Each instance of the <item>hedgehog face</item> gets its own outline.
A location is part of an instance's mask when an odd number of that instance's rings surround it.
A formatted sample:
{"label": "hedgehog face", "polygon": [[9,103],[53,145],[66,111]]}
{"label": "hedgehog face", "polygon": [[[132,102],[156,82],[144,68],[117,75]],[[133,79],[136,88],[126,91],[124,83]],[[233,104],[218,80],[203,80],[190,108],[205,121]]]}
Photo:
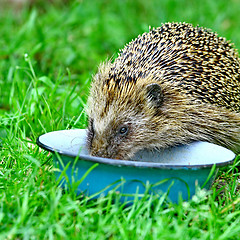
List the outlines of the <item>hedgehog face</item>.
{"label": "hedgehog face", "polygon": [[112,101],[114,102],[108,106],[106,112],[105,108],[101,111],[99,108],[97,109],[93,106],[91,114],[89,114],[89,122],[87,138],[88,148],[91,155],[116,159],[128,159],[132,154],[132,144],[135,140],[139,132],[140,125],[143,125],[143,121],[139,122],[135,119],[142,119],[142,115],[133,109],[121,109],[121,107],[116,105],[116,101]]}
{"label": "hedgehog face", "polygon": [[138,80],[138,84],[124,83],[124,85],[114,85],[114,82],[109,81],[110,83],[101,86],[101,82],[98,77],[99,84],[95,84],[91,91],[88,102],[89,108],[88,110],[89,122],[87,138],[88,148],[91,155],[116,159],[128,159],[134,155],[139,150],[147,146],[142,142],[146,142],[145,135],[152,136],[156,140],[156,126],[153,122],[152,116],[154,116],[163,103],[163,93],[160,85],[147,79]]}
{"label": "hedgehog face", "polygon": [[[179,104],[182,99],[178,91],[173,93],[173,96],[169,95],[165,96],[161,86],[156,82],[151,82],[148,78],[147,83],[143,81],[137,85],[131,85],[127,86],[127,93],[122,89],[116,86],[110,90],[109,89],[102,95],[103,89],[92,89],[89,99],[89,107],[88,111],[89,123],[87,137],[87,143],[90,155],[104,157],[108,158],[129,160],[138,151],[144,148],[158,148],[170,146],[177,142],[180,134],[185,134],[184,128],[187,123],[184,112],[179,111]],[[177,119],[178,117],[186,123],[182,123]],[[96,93],[96,92],[101,93],[101,98]],[[168,88],[168,93],[172,92]],[[95,84],[94,86],[100,86]]]}
{"label": "hedgehog face", "polygon": [[102,130],[100,124],[95,120],[91,119],[89,123],[88,134],[88,147],[91,155],[95,156],[111,158],[116,159],[128,159],[128,156],[125,155],[127,151],[130,155],[131,149],[128,148],[133,140],[132,137],[134,130],[134,125],[129,121],[125,120],[123,121],[111,122],[106,126]]}

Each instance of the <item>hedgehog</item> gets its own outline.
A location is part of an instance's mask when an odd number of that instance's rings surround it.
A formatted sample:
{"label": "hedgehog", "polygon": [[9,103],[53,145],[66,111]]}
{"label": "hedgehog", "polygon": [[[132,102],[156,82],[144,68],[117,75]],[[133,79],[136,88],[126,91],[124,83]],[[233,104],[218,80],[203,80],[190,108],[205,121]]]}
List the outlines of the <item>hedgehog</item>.
{"label": "hedgehog", "polygon": [[115,60],[108,60],[100,65],[97,72],[93,77],[87,104],[88,123],[87,136],[87,145],[90,155],[108,158],[129,160],[133,158],[135,153],[142,149],[159,149],[184,144],[188,144],[194,141],[205,141],[223,146],[237,153],[240,152],[240,65],[238,53],[233,44],[229,41],[208,29],[187,23],[177,23],[166,23],[157,28],[153,28],[134,39],[121,50]]}

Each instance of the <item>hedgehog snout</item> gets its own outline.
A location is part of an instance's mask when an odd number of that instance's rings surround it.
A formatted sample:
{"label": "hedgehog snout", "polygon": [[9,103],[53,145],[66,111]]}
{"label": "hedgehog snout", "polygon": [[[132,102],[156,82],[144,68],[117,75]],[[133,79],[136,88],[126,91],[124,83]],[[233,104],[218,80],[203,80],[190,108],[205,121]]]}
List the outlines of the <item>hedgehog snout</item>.
{"label": "hedgehog snout", "polygon": [[91,155],[93,155],[97,157],[103,157],[105,155],[103,150],[101,149],[93,152],[92,153]]}
{"label": "hedgehog snout", "polygon": [[113,155],[113,148],[111,144],[107,141],[101,137],[97,136],[94,137],[92,141],[92,144],[89,150],[90,150],[90,155],[94,156],[99,157],[111,158]]}
{"label": "hedgehog snout", "polygon": [[111,147],[110,149],[107,147],[102,147],[100,148],[93,148],[90,152],[91,155],[94,156],[98,157],[111,158],[118,158],[114,156],[116,156],[116,152],[115,151],[111,151]]}

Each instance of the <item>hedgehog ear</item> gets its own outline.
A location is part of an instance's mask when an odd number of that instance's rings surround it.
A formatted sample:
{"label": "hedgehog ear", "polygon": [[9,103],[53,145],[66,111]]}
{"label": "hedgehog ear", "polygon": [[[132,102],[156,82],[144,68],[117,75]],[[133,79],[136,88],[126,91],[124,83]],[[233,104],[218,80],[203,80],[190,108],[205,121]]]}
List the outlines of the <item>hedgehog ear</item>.
{"label": "hedgehog ear", "polygon": [[146,86],[148,87],[146,87],[147,93],[147,97],[151,102],[154,106],[158,107],[161,106],[161,105],[163,101],[163,95],[162,90],[159,84],[155,83],[153,83]]}

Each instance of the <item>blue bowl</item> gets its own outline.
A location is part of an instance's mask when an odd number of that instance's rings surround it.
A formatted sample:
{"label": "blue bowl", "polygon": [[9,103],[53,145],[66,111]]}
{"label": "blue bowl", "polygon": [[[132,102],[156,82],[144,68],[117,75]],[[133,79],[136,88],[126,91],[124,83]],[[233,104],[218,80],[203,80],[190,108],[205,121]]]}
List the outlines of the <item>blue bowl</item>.
{"label": "blue bowl", "polygon": [[[130,161],[110,159],[90,156],[86,147],[86,130],[81,129],[75,130],[66,130],[51,132],[40,136],[37,140],[37,144],[46,150],[53,152],[53,157],[54,167],[61,169],[55,173],[58,180],[61,176],[61,186],[66,187],[65,185],[73,183],[72,180],[79,183],[76,190],[78,194],[83,192],[90,197],[97,197],[101,194],[105,195],[111,190],[121,193],[121,201],[129,201],[133,200],[136,194],[141,197],[148,189],[149,193],[160,194],[167,194],[169,200],[173,202],[178,202],[180,195],[183,200],[189,200],[195,193],[197,185],[209,189],[215,177],[219,167],[230,164],[234,161],[235,155],[232,151],[217,145],[205,142],[194,142],[188,145],[182,145],[161,150],[149,150],[145,149],[137,153]],[[64,169],[66,174],[61,174]]]}

